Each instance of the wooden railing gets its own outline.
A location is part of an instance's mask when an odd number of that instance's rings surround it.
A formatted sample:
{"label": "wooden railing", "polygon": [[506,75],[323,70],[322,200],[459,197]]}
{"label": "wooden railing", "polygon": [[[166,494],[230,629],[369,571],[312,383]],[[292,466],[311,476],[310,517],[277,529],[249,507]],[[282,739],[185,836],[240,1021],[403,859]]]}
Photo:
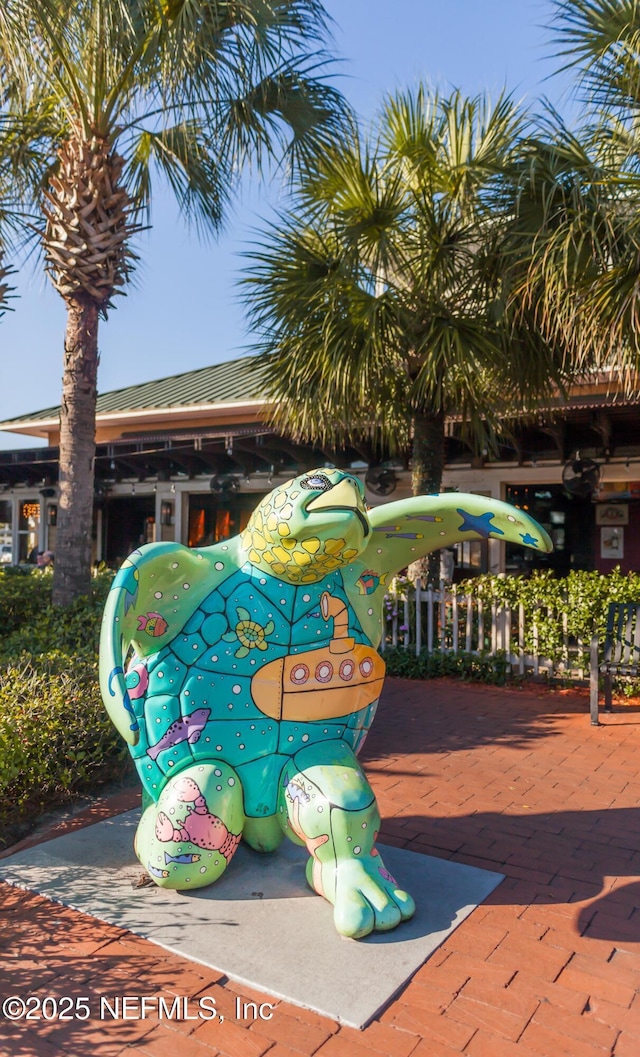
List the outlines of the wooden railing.
{"label": "wooden railing", "polygon": [[395,646],[421,653],[450,652],[503,657],[511,670],[519,674],[531,671],[535,677],[543,673],[558,675],[566,674],[578,679],[587,678],[589,644],[568,635],[567,628],[567,613],[546,607],[539,612],[547,620],[557,621],[561,646],[552,657],[541,655],[539,648],[538,620],[534,617],[527,628],[523,604],[513,608],[494,600],[488,603],[468,590],[444,585],[423,587],[418,579],[414,589],[406,585],[398,587],[394,583],[385,598],[384,623],[381,652]]}

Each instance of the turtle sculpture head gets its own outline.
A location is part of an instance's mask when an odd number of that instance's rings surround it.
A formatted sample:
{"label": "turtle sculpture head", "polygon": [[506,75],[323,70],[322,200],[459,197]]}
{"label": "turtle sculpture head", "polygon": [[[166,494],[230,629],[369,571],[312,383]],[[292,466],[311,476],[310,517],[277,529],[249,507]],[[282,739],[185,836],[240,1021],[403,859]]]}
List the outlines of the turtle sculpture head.
{"label": "turtle sculpture head", "polygon": [[383,683],[385,663],[376,650],[382,634],[385,592],[389,577],[428,552],[461,540],[496,539],[543,551],[552,548],[546,533],[525,512],[484,496],[453,493],[414,497],[366,510],[362,484],[352,473],[320,467],[278,486],[260,502],[241,535],[198,550],[167,542],[147,545],[129,555],[115,578],[105,607],[100,654],[100,686],[107,711],[130,746],[148,802],[136,834],[135,851],[150,876],[161,888],[190,889],[212,884],[225,870],[242,837],[254,850],[274,851],[285,835],[308,850],[306,877],[311,887],[334,905],[334,923],[339,933],[357,938],[394,927],[414,912],[414,902],[389,873],[375,844],[381,820],[373,792],[356,758],[373,720]]}
{"label": "turtle sculpture head", "polygon": [[320,469],[300,476],[276,488],[264,498],[252,515],[240,539],[249,561],[255,568],[281,578],[292,585],[317,583],[330,572],[354,561],[363,552],[371,533],[362,483],[357,477],[336,469]]}

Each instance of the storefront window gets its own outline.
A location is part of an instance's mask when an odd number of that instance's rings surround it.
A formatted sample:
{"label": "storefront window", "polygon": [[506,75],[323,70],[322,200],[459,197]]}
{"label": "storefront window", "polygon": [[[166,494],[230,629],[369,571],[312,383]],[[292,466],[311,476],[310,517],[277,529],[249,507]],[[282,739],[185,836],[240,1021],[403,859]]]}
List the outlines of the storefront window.
{"label": "storefront window", "polygon": [[18,543],[18,558],[19,562],[35,561],[38,549],[38,538],[40,518],[40,502],[35,500],[20,501],[19,512]]}
{"label": "storefront window", "polygon": [[559,485],[509,486],[506,491],[506,501],[526,511],[542,525],[551,537],[554,548],[549,556],[515,544],[506,543],[506,572],[518,575],[528,575],[535,569],[552,569],[559,575],[565,575],[573,569],[587,569],[593,567],[593,538],[594,508],[590,497],[571,496]]}
{"label": "storefront window", "polygon": [[12,530],[11,503],[5,500],[0,501],[0,564],[10,564],[12,560]]}
{"label": "storefront window", "polygon": [[196,494],[189,497],[188,547],[203,547],[234,536],[243,530],[260,497],[256,495],[235,495],[229,499],[211,494]]}
{"label": "storefront window", "polygon": [[155,513],[155,496],[147,496],[117,497],[109,498],[104,504],[102,519],[103,540],[101,557],[116,568],[135,549],[146,543],[154,542],[156,538]]}
{"label": "storefront window", "polygon": [[480,541],[464,540],[454,545],[453,551],[455,555],[453,577],[454,583],[469,577],[478,575],[487,571],[488,563],[488,548],[485,540]]}

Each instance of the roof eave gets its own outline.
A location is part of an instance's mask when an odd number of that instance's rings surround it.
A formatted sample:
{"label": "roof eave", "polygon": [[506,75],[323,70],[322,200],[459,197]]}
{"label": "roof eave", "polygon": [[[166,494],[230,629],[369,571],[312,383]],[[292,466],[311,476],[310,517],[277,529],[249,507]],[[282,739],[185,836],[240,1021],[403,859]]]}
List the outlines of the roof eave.
{"label": "roof eave", "polygon": [[[116,425],[123,422],[157,420],[166,418],[173,420],[182,417],[190,418],[195,416],[206,415],[216,418],[235,412],[239,414],[246,411],[258,414],[269,407],[269,401],[261,399],[202,404],[118,410],[96,414],[96,425]],[[0,423],[0,431],[46,437],[51,430],[58,429],[60,425],[59,416],[51,416],[43,419],[8,420]]]}

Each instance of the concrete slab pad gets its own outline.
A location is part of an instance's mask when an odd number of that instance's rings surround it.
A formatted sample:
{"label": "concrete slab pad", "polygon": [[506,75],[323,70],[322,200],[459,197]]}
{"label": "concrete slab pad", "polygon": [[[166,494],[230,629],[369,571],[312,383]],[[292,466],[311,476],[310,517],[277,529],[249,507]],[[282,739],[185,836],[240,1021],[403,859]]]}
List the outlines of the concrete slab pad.
{"label": "concrete slab pad", "polygon": [[261,855],[242,845],[221,880],[209,888],[191,892],[169,892],[154,887],[135,888],[142,871],[131,847],[140,812],[133,810],[0,860],[0,879],[142,936],[162,947],[216,969],[243,984],[358,1028],[364,1027],[390,1001],[423,962],[504,878],[500,874],[387,846],[381,851],[388,868],[414,897],[418,908],[414,918],[388,933],[378,933],[359,941],[342,938],[334,931],[331,906],[308,888],[303,874],[307,851],[287,841],[272,855]]}

